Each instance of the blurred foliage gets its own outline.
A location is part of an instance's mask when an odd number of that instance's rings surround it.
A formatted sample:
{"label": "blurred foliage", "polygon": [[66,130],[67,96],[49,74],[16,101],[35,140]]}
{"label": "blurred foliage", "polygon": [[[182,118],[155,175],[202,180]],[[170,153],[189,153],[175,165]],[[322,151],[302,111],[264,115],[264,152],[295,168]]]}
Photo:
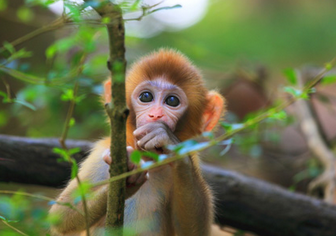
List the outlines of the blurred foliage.
{"label": "blurred foliage", "polygon": [[[11,228],[5,225],[5,223],[21,231],[28,235],[46,235],[51,223],[55,223],[59,221],[59,218],[52,216],[48,216],[48,212],[42,204],[42,200],[33,199],[22,196],[19,192],[11,196],[1,195],[0,198],[0,231],[1,235],[8,236],[15,236],[22,235]],[[25,222],[24,224],[21,222]]]}
{"label": "blurred foliage", "polygon": [[322,63],[333,58],[336,47],[334,43],[336,39],[336,32],[333,28],[336,17],[333,10],[336,6],[336,2],[331,0],[317,2],[313,0],[283,1],[279,0],[271,1],[264,0],[240,1],[228,0],[224,1],[210,1],[210,5],[206,15],[201,22],[183,31],[164,33],[156,37],[148,39],[142,43],[154,48],[162,46],[177,48],[189,55],[200,65],[222,71],[227,71],[233,63],[257,63],[281,70],[287,67],[296,67],[308,63]]}

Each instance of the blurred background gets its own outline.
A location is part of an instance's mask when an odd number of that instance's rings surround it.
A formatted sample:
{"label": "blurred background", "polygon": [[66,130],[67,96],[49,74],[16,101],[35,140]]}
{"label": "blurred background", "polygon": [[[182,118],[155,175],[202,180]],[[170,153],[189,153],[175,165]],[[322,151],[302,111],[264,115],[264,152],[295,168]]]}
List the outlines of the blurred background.
{"label": "blurred background", "polygon": [[[187,55],[202,71],[208,87],[219,91],[226,97],[228,111],[224,119],[229,122],[240,122],[250,115],[262,111],[278,100],[282,93],[281,86],[288,84],[283,72],[288,68],[307,68],[313,72],[322,67],[336,55],[335,0],[294,0],[165,0],[158,7],[179,5],[183,7],[159,11],[145,17],[140,21],[126,21],[126,45],[128,65],[140,57],[160,48],[173,48]],[[109,128],[105,121],[105,114],[99,95],[102,91],[101,83],[106,79],[109,73],[106,66],[108,45],[105,27],[98,24],[70,24],[58,29],[38,36],[17,46],[33,52],[33,57],[12,61],[10,67],[26,73],[50,80],[67,76],[76,65],[76,58],[85,51],[87,55],[84,68],[81,74],[55,86],[44,84],[31,84],[2,73],[0,77],[0,91],[5,92],[9,87],[11,96],[34,106],[35,110],[18,103],[0,103],[0,134],[34,137],[60,137],[69,104],[61,100],[63,94],[71,87],[76,79],[80,84],[79,93],[84,99],[75,108],[74,117],[76,122],[69,132],[69,138],[96,141],[101,137],[109,134]],[[225,156],[218,155],[226,147],[217,147],[206,152],[203,159],[208,162],[252,176],[258,177],[300,191],[306,191],[308,181],[321,173],[321,167],[308,151],[305,139],[299,128],[294,109],[288,108],[289,117],[281,122],[265,122],[260,129],[253,130],[236,136],[234,145]],[[57,2],[47,7],[36,6],[37,1],[1,0],[0,5],[0,42],[11,42],[53,21],[61,14],[63,9],[62,2]],[[336,136],[336,86],[320,86],[313,101],[327,139],[332,143]],[[125,19],[131,19],[140,16],[141,12],[125,13]],[[153,5],[160,1],[147,0],[144,4]],[[87,18],[91,19],[95,17],[88,13]],[[223,129],[218,129],[218,133],[222,133]]]}

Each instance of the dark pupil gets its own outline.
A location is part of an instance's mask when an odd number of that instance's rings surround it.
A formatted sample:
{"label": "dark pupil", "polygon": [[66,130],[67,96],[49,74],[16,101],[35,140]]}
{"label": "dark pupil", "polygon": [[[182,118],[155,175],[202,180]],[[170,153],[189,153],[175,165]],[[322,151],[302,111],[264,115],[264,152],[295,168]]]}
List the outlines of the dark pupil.
{"label": "dark pupil", "polygon": [[151,102],[153,99],[153,97],[151,93],[147,92],[143,92],[139,97],[140,101],[145,102]]}
{"label": "dark pupil", "polygon": [[166,104],[170,106],[175,107],[179,105],[180,103],[179,99],[178,98],[174,96],[171,96],[166,99]]}

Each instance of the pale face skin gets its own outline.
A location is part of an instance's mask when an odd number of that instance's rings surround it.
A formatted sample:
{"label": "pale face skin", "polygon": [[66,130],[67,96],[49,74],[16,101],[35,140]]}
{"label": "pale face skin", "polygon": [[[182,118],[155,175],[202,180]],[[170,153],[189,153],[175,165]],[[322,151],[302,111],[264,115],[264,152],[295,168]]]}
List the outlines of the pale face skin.
{"label": "pale face skin", "polygon": [[132,103],[136,116],[136,130],[133,132],[137,147],[142,150],[153,151],[160,153],[166,153],[169,151],[163,149],[163,147],[169,144],[176,144],[180,142],[173,133],[176,127],[177,122],[184,114],[188,106],[188,100],[184,91],[177,86],[170,83],[163,79],[159,79],[152,81],[145,81],[139,84],[132,94]]}
{"label": "pale face skin", "polygon": [[177,86],[170,83],[162,79],[158,79],[153,81],[145,81],[139,84],[133,92],[131,97],[133,106],[136,116],[136,124],[137,128],[138,128],[148,123],[159,121],[165,123],[169,127],[171,131],[174,131],[178,120],[182,117],[188,106],[188,100],[184,91]]}

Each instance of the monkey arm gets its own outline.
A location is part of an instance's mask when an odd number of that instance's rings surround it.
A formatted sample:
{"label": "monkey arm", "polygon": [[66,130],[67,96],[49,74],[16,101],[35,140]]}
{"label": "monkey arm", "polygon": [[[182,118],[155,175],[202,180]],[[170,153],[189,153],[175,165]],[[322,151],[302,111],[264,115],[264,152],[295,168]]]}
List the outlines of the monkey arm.
{"label": "monkey arm", "polygon": [[173,189],[171,205],[172,203],[172,214],[175,231],[178,236],[210,236],[210,229],[213,219],[213,214],[212,197],[210,191],[201,174],[198,157],[195,154],[194,156],[185,158],[188,160],[184,160],[178,161],[173,165],[174,179]]}
{"label": "monkey arm", "polygon": [[[81,182],[86,182],[95,183],[102,180],[107,179],[109,175],[108,171],[109,167],[102,158],[102,154],[109,146],[109,140],[105,139],[98,142],[92,152],[86,160],[82,163],[79,175]],[[50,210],[50,214],[54,214],[60,216],[60,223],[51,228],[53,233],[61,233],[63,234],[85,230],[85,219],[83,215],[76,211],[68,207],[55,204]],[[89,225],[91,226],[99,220],[106,214],[107,198],[107,186],[101,186],[91,190],[95,192],[85,200],[87,201]],[[75,199],[74,199],[73,195],[78,187],[77,179],[73,179],[63,191],[56,201],[73,203]],[[84,213],[82,201],[75,205],[82,212]]]}

